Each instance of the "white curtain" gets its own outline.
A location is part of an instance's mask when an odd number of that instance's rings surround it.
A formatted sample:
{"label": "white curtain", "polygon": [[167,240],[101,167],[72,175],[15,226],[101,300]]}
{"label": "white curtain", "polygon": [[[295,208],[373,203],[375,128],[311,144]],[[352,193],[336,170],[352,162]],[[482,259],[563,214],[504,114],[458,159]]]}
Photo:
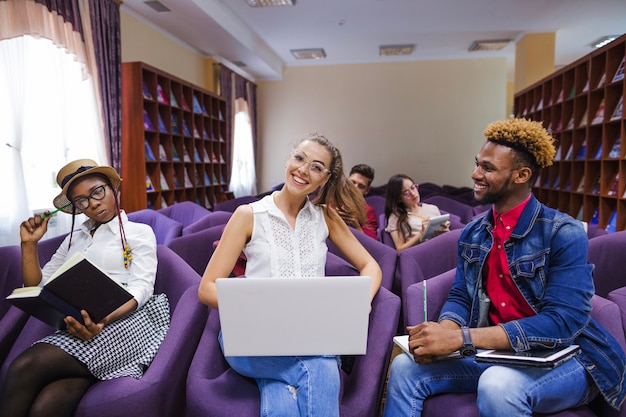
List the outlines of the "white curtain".
{"label": "white curtain", "polygon": [[247,102],[242,98],[235,99],[235,110],[233,136],[232,157],[232,170],[229,188],[235,197],[239,197],[257,194],[256,183],[256,172],[254,158],[254,151],[251,122]]}
{"label": "white curtain", "polygon": [[[0,113],[3,119],[0,125],[0,174],[4,198],[0,199],[0,245],[19,244],[19,224],[32,215],[52,208],[52,199],[59,191],[56,181],[56,172],[66,163],[74,159],[89,158],[106,164],[107,159],[103,136],[97,111],[93,78],[85,76],[84,65],[75,60],[75,56],[56,46],[49,40],[25,36],[0,41]],[[48,237],[68,232],[71,219],[69,215],[59,214],[49,224]]]}

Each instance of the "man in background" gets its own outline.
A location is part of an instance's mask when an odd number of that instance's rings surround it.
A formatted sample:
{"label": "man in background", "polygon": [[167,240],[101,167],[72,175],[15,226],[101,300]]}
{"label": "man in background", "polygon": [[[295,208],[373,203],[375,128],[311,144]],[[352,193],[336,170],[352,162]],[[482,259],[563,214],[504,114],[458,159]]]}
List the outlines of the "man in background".
{"label": "man in background", "polygon": [[[364,164],[358,164],[353,166],[350,172],[349,177],[350,180],[362,194],[364,198],[369,193],[371,185],[373,181],[375,173],[374,169],[368,165]],[[366,211],[367,219],[366,223],[362,225],[362,231],[369,236],[377,240],[377,231],[378,225],[377,216],[373,208],[366,203],[365,207]]]}

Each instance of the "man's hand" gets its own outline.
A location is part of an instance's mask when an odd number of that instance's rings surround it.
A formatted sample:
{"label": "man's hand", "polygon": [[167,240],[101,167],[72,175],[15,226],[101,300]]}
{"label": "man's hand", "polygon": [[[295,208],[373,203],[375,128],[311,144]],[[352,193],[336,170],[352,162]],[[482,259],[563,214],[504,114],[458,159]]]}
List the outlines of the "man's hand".
{"label": "man's hand", "polygon": [[442,326],[440,323],[431,322],[427,322],[414,326],[408,326],[409,336],[409,348],[413,355],[416,362],[422,364],[433,362],[437,358],[454,352],[460,348],[463,342],[460,329],[453,329]]}
{"label": "man's hand", "polygon": [[79,322],[72,316],[68,316],[64,319],[68,332],[74,336],[86,341],[89,340],[101,332],[102,328],[104,327],[104,323],[94,323],[88,314],[85,310],[81,310],[82,317],[85,324],[83,325]]}

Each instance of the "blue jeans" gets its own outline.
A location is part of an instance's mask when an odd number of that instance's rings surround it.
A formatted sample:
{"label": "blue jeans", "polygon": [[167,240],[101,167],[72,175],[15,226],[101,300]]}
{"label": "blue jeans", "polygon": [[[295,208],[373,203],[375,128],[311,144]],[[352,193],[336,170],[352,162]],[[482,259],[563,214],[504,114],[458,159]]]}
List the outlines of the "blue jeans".
{"label": "blue jeans", "polygon": [[421,415],[424,400],[433,395],[445,393],[477,393],[477,404],[481,417],[520,416],[532,416],[533,412],[550,413],[556,412],[588,403],[597,395],[598,389],[582,365],[576,359],[571,359],[552,370],[536,368],[517,368],[476,363],[473,358],[456,359],[440,361],[425,365],[418,365],[406,353],[396,356],[392,364],[388,385],[384,417],[415,417]]}
{"label": "blue jeans", "polygon": [[[261,417],[339,417],[340,368],[340,359],[335,356],[273,356],[239,357],[230,356],[225,358],[233,370],[244,376],[255,379],[259,388],[261,396]],[[222,336],[220,331],[219,340],[223,352]]]}

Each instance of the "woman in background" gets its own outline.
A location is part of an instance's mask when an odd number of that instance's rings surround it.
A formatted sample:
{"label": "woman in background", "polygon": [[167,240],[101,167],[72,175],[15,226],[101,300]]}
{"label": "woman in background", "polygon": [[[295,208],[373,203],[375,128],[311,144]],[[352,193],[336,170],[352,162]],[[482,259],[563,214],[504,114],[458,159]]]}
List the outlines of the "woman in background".
{"label": "woman in background", "polygon": [[[430,222],[430,218],[441,215],[440,211],[437,206],[421,202],[418,185],[409,176],[402,174],[396,174],[389,179],[387,187],[385,214],[387,221],[386,231],[390,234],[396,248],[399,252],[422,242]],[[450,222],[446,221],[435,234],[440,234],[450,230]]]}
{"label": "woman in background", "polygon": [[[247,258],[245,277],[270,277],[290,278],[324,276],[327,251],[326,238],[330,239],[362,275],[371,277],[370,302],[380,287],[382,274],[379,265],[357,240],[333,206],[349,210],[357,199],[349,193],[359,193],[344,175],[340,151],[323,136],[311,135],[300,141],[293,150],[286,162],[284,187],[257,202],[238,207],[227,224],[216,250],[210,260],[199,287],[199,300],[215,308],[219,307],[215,282],[217,278],[229,276],[242,250]],[[261,394],[261,415],[283,417],[317,416],[338,417],[340,385],[339,358],[332,356],[308,356],[304,357],[226,357],[227,361],[234,370],[243,375],[255,379]],[[315,199],[310,201],[308,195],[319,189]],[[284,313],[298,315],[298,310]]]}

